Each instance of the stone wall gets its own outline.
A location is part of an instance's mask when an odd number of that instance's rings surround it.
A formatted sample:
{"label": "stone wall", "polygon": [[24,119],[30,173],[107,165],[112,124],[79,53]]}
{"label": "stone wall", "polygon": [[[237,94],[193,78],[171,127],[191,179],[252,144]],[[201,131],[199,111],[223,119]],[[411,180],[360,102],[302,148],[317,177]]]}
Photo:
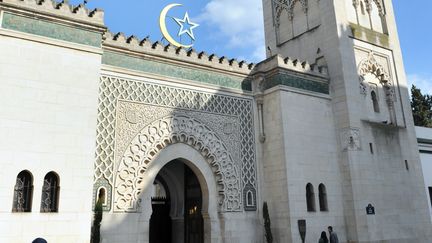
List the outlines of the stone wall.
{"label": "stone wall", "polygon": [[[307,4],[312,1],[263,1],[268,57],[277,54],[305,60],[312,65],[319,64],[328,66],[329,82],[329,110],[332,114],[332,119],[327,124],[327,128],[334,131],[335,143],[331,145],[338,161],[332,164],[335,170],[339,170],[339,181],[341,192],[332,199],[343,202],[339,209],[343,211],[344,222],[335,230],[346,233],[342,241],[364,242],[413,240],[420,242],[427,242],[430,225],[429,219],[425,217],[426,205],[419,159],[415,142],[415,135],[409,103],[406,81],[391,1],[383,1],[320,0],[319,5],[319,14],[315,12],[313,17],[321,18],[320,25],[282,43],[278,41],[277,29],[284,29],[304,27],[302,22],[292,22],[295,26],[278,26],[278,17],[273,10],[279,6],[288,7],[299,2]],[[297,111],[294,117],[303,117],[306,124],[311,121],[311,117],[304,117],[307,111],[317,112],[312,107],[303,107],[304,113]],[[314,171],[316,166],[312,161],[295,164],[302,170]],[[366,215],[365,207],[370,203],[381,209],[375,216]],[[282,99],[282,94],[279,99],[280,105],[289,111],[295,109],[285,101],[303,100],[299,98]],[[360,11],[363,3],[367,15],[371,17],[357,19],[355,10]],[[315,127],[302,125],[306,134]],[[295,222],[290,226],[293,233],[298,231]],[[405,159],[410,165],[409,172],[405,168]],[[290,139],[290,133],[283,137],[291,144]],[[285,163],[288,167],[291,162],[285,157]],[[286,120],[294,125],[292,118]],[[301,140],[297,136],[294,141]],[[319,121],[326,122],[322,117]],[[312,155],[306,154],[305,159]],[[336,174],[329,177],[337,178]]]}
{"label": "stone wall", "polygon": [[[35,1],[0,1],[0,82],[2,86],[0,98],[2,105],[0,112],[0,132],[2,136],[0,144],[0,236],[0,242],[30,242],[40,236],[51,242],[89,242],[92,213],[91,205],[93,165],[95,148],[97,111],[98,79],[101,63],[101,42],[103,28],[95,25],[85,17],[76,13],[64,11],[65,3],[60,9],[45,4],[37,5]],[[17,176],[22,170],[28,170],[33,176],[33,188],[31,212],[12,212],[15,185]],[[58,212],[47,213],[41,212],[41,197],[45,174],[52,171],[58,174],[59,180]],[[38,20],[34,19],[35,9],[38,15]],[[75,25],[67,22],[75,18]],[[50,12],[49,18],[45,13]]]}
{"label": "stone wall", "polygon": [[426,199],[429,206],[430,213],[432,218],[432,196],[430,190],[428,189],[432,187],[432,155],[431,157],[432,150],[431,146],[432,142],[432,129],[423,127],[416,127],[417,140],[418,142],[421,162],[424,179],[425,186],[427,197]]}

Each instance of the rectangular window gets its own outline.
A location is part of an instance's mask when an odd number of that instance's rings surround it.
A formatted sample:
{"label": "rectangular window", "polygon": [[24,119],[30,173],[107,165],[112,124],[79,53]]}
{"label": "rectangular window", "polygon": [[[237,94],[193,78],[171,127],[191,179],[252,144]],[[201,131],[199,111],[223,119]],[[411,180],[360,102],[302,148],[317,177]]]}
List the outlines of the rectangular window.
{"label": "rectangular window", "polygon": [[428,187],[429,191],[429,197],[431,204],[432,207],[432,187]]}

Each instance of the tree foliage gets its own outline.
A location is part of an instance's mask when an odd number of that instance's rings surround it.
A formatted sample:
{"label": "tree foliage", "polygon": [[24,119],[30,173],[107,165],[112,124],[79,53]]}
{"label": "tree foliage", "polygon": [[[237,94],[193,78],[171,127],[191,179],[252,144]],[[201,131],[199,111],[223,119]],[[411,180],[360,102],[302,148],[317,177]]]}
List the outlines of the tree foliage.
{"label": "tree foliage", "polygon": [[273,239],[271,231],[271,224],[269,215],[268,210],[267,202],[264,202],[263,207],[263,212],[264,224],[265,232],[266,242],[268,243],[272,243],[273,241]]}
{"label": "tree foliage", "polygon": [[417,86],[412,85],[411,90],[411,106],[413,115],[414,123],[417,126],[428,127],[432,127],[432,96],[428,95],[422,95],[421,90],[416,87]]}
{"label": "tree foliage", "polygon": [[95,206],[94,212],[94,216],[92,229],[91,236],[91,242],[94,243],[100,243],[100,228],[103,215],[103,205],[101,200],[98,200],[98,201]]}

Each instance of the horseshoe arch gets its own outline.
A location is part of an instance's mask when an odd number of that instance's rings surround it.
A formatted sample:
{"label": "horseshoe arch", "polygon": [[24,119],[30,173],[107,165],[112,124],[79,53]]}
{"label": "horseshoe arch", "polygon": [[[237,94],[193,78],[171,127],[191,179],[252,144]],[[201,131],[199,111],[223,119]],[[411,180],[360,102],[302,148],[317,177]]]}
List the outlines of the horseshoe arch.
{"label": "horseshoe arch", "polygon": [[181,143],[187,144],[201,153],[213,171],[218,187],[219,194],[218,197],[219,211],[241,211],[242,201],[240,175],[240,171],[220,138],[204,124],[197,120],[183,115],[171,115],[154,121],[142,129],[132,140],[126,149],[122,157],[116,174],[114,200],[114,211],[119,212],[138,212],[140,200],[139,196],[146,186],[142,184],[144,178],[149,164],[158,153],[165,147],[172,144]]}

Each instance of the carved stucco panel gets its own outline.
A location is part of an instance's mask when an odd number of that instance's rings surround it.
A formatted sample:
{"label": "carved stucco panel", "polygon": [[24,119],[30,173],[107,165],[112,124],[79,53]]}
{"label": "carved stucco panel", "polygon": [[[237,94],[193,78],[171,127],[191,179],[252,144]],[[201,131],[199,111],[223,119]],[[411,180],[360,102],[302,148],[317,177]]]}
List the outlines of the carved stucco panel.
{"label": "carved stucco panel", "polygon": [[361,150],[360,130],[359,128],[355,128],[349,127],[351,128],[346,128],[342,130],[340,135],[342,148],[343,151],[356,151]]}
{"label": "carved stucco panel", "polygon": [[[253,115],[253,101],[248,97],[244,97],[211,93],[130,79],[106,75],[102,75],[100,79],[96,156],[94,178],[95,185],[94,190],[94,196],[99,184],[112,188],[114,193],[115,180],[118,166],[122,154],[117,151],[124,151],[136,133],[147,124],[174,111],[196,118],[207,126],[212,128],[227,148],[235,164],[239,165],[240,170],[239,179],[242,185],[243,196],[251,187],[255,198],[257,193],[256,176],[256,156]],[[120,110],[122,105],[130,106],[124,115]],[[251,206],[245,206],[245,210],[256,210],[256,202]],[[112,204],[107,204],[105,210],[111,210]],[[108,190],[108,198],[115,198]],[[120,136],[124,139],[116,140]],[[137,107],[134,103],[140,104]],[[117,127],[121,127],[120,132]]]}
{"label": "carved stucco panel", "polygon": [[360,86],[360,93],[364,95],[368,92],[368,85],[364,77],[368,74],[373,74],[379,81],[385,90],[386,95],[389,102],[395,102],[396,100],[394,83],[390,75],[389,66],[389,61],[386,57],[376,54],[372,51],[356,50],[356,55],[357,59],[362,61],[358,61],[358,67]]}
{"label": "carved stucco panel", "polygon": [[[156,106],[135,102],[120,100],[118,102],[116,124],[115,154],[116,160],[115,167],[118,167],[119,162],[126,148],[135,135],[148,124],[152,121],[165,117],[171,114],[186,116],[199,120],[214,131],[227,147],[234,160],[239,167],[241,165],[240,144],[240,135],[239,131],[240,121],[236,116],[222,115],[185,110]],[[131,122],[130,117],[136,117],[136,122]]]}
{"label": "carved stucco panel", "polygon": [[153,121],[138,132],[127,147],[123,154],[116,174],[114,198],[114,211],[122,212],[127,211],[138,211],[140,207],[140,193],[144,189],[142,184],[148,165],[158,153],[162,149],[170,144],[181,143],[187,144],[199,151],[206,159],[210,166],[214,167],[215,178],[219,186],[218,190],[220,194],[218,199],[220,211],[240,211],[242,206],[242,195],[240,171],[239,166],[235,163],[226,146],[216,133],[200,121],[191,117],[179,114],[175,114]]}
{"label": "carved stucco panel", "polygon": [[274,0],[272,1],[274,16],[274,22],[277,27],[279,28],[281,20],[280,22],[281,15],[283,11],[287,11],[289,18],[290,21],[292,21],[294,17],[294,8],[295,4],[301,4],[304,13],[306,14],[308,10],[308,0]]}

